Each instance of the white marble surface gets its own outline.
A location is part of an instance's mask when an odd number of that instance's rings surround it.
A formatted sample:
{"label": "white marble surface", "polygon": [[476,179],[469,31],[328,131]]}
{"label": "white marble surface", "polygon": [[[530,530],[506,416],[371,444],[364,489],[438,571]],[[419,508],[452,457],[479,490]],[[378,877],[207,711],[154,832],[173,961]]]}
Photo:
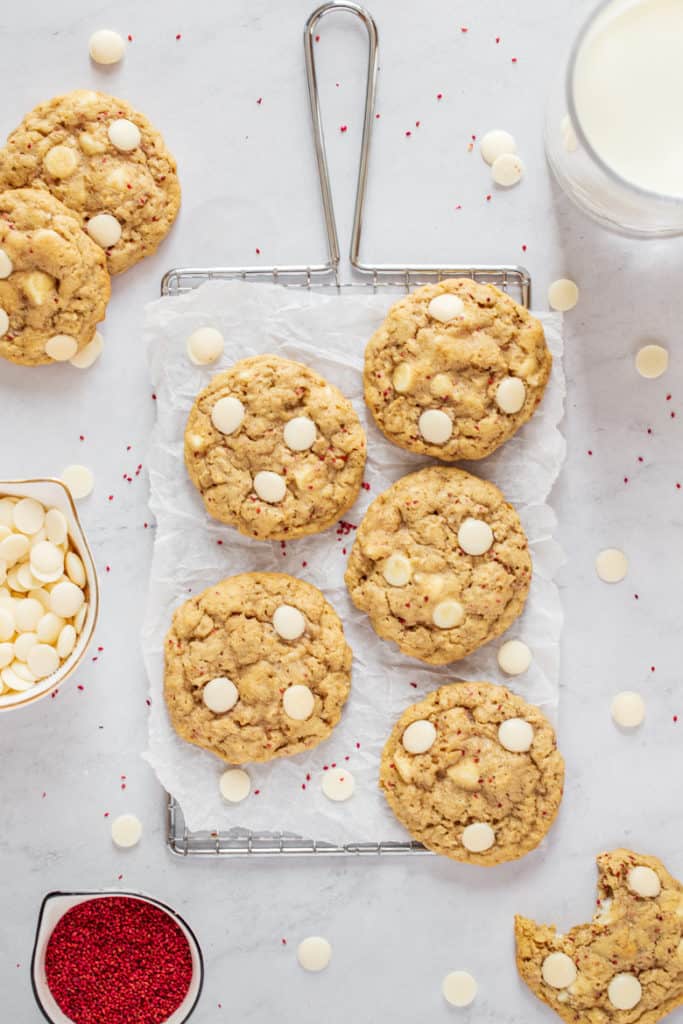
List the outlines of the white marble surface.
{"label": "white marble surface", "polygon": [[[180,163],[186,201],[178,225],[160,253],[116,282],[106,326],[107,352],[91,378],[62,367],[36,371],[0,366],[0,403],[4,425],[0,476],[49,474],[76,460],[93,465],[99,485],[83,510],[102,575],[102,618],[97,640],[103,651],[57,699],[0,720],[2,806],[0,960],[4,1019],[30,1024],[38,1020],[27,977],[38,902],[47,890],[126,885],[172,902],[196,928],[207,956],[207,981],[196,1024],[236,1019],[262,1024],[273,1019],[295,1024],[456,1019],[439,995],[441,977],[462,966],[478,976],[481,994],[463,1020],[535,1024],[553,1018],[517,981],[512,954],[511,917],[516,910],[567,925],[591,914],[596,852],[621,843],[660,855],[677,875],[683,874],[679,789],[683,708],[680,678],[680,567],[683,556],[683,483],[680,330],[680,242],[636,243],[606,236],[584,221],[551,186],[541,152],[541,107],[560,43],[568,37],[586,4],[532,0],[453,5],[445,0],[373,0],[382,46],[379,111],[370,176],[367,257],[377,259],[518,261],[530,267],[539,303],[551,278],[567,273],[582,285],[581,305],[568,317],[566,366],[570,390],[565,426],[571,458],[553,496],[568,560],[561,577],[566,614],[560,735],[569,777],[560,819],[543,851],[487,873],[435,859],[272,863],[188,863],[172,860],[163,847],[161,793],[144,762],[146,685],[137,640],[151,546],[144,473],[129,485],[121,477],[141,463],[154,412],[140,339],[143,303],[156,295],[161,272],[174,264],[254,261],[302,261],[323,255],[323,239],[307,121],[300,38],[309,3],[299,0],[101,2],[28,0],[0,10],[2,49],[0,131],[5,132],[37,100],[80,85],[98,86],[132,100],[162,128]],[[349,208],[359,132],[363,48],[355,24],[325,24],[319,49],[339,213]],[[466,141],[493,126],[514,131],[529,171],[519,189],[486,202],[488,172]],[[87,35],[106,25],[135,36],[123,66],[104,72],[87,64]],[[635,737],[618,733],[609,720],[609,697],[623,687],[641,689],[648,702],[648,721]],[[332,966],[320,977],[304,976],[293,960],[297,940],[312,932],[325,934],[335,946]],[[655,339],[671,348],[671,372],[660,382],[643,382],[633,372],[633,354],[643,339]],[[142,845],[125,855],[112,849],[104,813],[138,812],[147,827]],[[623,546],[632,560],[628,582],[609,589],[594,577],[594,554],[607,545]],[[475,889],[480,913],[459,914],[459,896]]]}

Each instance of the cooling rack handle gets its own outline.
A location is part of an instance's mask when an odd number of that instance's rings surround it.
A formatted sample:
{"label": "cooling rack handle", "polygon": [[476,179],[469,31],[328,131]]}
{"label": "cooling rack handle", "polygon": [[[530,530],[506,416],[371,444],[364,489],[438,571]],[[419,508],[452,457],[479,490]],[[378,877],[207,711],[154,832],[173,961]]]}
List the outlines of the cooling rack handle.
{"label": "cooling rack handle", "polygon": [[324,17],[337,12],[346,12],[358,18],[364,24],[368,38],[368,60],[364,118],[350,251],[351,266],[358,269],[371,134],[374,118],[378,64],[378,32],[374,20],[368,11],[359,5],[341,0],[331,0],[316,9],[307,20],[304,32],[304,49],[316,158],[319,176],[331,266],[336,272],[339,266],[340,257],[339,244],[326,152],[314,55],[314,43],[318,25]]}

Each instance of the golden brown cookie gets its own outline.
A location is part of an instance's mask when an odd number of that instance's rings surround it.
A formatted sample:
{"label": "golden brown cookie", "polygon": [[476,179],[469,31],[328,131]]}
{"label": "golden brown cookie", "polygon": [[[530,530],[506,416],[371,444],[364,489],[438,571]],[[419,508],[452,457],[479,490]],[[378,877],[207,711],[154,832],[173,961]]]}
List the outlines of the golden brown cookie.
{"label": "golden brown cookie", "polygon": [[365,434],[352,405],[338,389],[305,365],[269,354],[241,360],[226,371],[216,375],[197,397],[189,415],[185,435],[185,462],[192,482],[202,495],[208,514],[256,539],[291,539],[322,531],[339,520],[355,501],[362,481],[366,452]]}
{"label": "golden brown cookie", "polygon": [[227,578],[189,600],[176,610],[165,644],[165,699],[173,727],[182,738],[203,748],[231,763],[262,762],[311,749],[327,738],[339,720],[349,692],[352,655],[338,615],[315,586],[281,573],[248,573]]}
{"label": "golden brown cookie", "polygon": [[0,193],[0,356],[15,363],[33,366],[70,359],[92,339],[98,322],[104,319],[110,292],[110,280],[103,251],[82,231],[77,216],[47,192],[36,189],[18,189]]}
{"label": "golden brown cookie", "polygon": [[404,711],[386,743],[381,759],[380,785],[393,812],[416,840],[435,852],[459,861],[488,866],[519,858],[539,845],[556,817],[563,791],[564,762],[556,747],[555,731],[539,709],[502,687],[485,682],[455,682],[439,689]]}
{"label": "golden brown cookie", "polygon": [[531,563],[526,536],[516,512],[494,485],[459,469],[431,466],[402,478],[372,502],[358,529],[344,579],[355,605],[367,613],[376,632],[384,639],[393,640],[404,653],[434,665],[459,660],[505,631],[523,611],[531,580]]}
{"label": "golden brown cookie", "polygon": [[618,849],[598,856],[598,908],[591,922],[573,927],[567,934],[558,934],[554,926],[541,925],[518,915],[515,920],[516,956],[519,973],[534,994],[570,1024],[653,1024],[683,1003],[683,887],[655,857]]}
{"label": "golden brown cookie", "polygon": [[4,149],[0,150],[0,189],[31,186],[49,191],[79,216],[82,225],[105,251],[110,274],[120,273],[154,251],[169,231],[180,207],[180,188],[174,159],[165,147],[162,137],[144,116],[120,99],[90,90],[78,90],[47,101],[34,108],[10,136]]}
{"label": "golden brown cookie", "polygon": [[364,370],[365,399],[380,430],[399,447],[447,461],[484,458],[512,436],[531,417],[542,398],[552,363],[541,323],[508,295],[489,284],[478,284],[468,279],[452,279],[421,287],[392,306],[386,319],[367,344]]}

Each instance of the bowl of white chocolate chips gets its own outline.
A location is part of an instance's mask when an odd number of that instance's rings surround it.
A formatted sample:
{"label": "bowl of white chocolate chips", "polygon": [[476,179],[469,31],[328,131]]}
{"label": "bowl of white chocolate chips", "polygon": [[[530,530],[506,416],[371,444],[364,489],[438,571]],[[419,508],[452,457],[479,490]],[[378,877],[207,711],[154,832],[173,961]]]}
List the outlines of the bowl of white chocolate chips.
{"label": "bowl of white chocolate chips", "polygon": [[54,479],[0,481],[0,713],[25,706],[52,693],[70,676],[81,661],[92,639],[98,614],[98,583],[94,562],[70,493],[62,482]]}

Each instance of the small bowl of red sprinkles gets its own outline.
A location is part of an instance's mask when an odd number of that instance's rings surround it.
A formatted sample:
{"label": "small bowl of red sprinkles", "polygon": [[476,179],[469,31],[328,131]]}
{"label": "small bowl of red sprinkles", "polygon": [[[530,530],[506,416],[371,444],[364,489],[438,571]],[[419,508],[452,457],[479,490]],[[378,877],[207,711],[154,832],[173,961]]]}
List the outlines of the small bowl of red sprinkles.
{"label": "small bowl of red sprinkles", "polygon": [[185,921],[172,909],[160,902],[140,894],[121,892],[93,892],[67,893],[55,892],[47,895],[41,907],[32,961],[32,984],[37,1003],[45,1018],[52,1024],[184,1024],[191,1016],[198,1002],[203,982],[203,959],[197,939]]}

